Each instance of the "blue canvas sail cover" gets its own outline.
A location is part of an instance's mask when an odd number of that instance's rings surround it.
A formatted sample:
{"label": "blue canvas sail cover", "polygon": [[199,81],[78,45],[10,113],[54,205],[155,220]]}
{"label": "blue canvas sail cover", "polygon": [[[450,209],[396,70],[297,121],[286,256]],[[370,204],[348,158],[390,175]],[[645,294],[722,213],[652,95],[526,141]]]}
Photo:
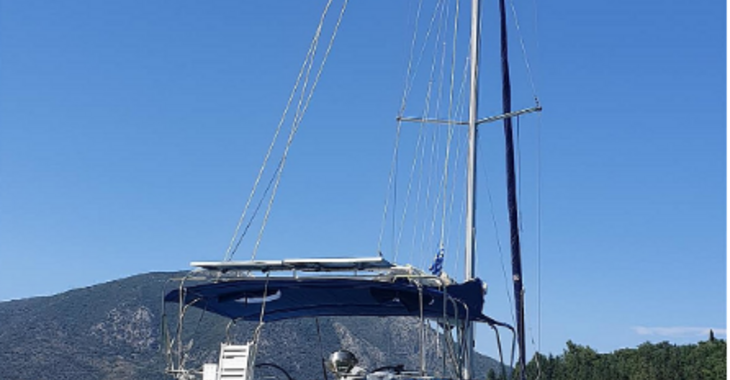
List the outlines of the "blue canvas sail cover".
{"label": "blue canvas sail cover", "polygon": [[[482,314],[484,290],[481,280],[477,279],[460,284],[449,285],[443,292],[440,288],[423,286],[420,292],[418,286],[404,278],[391,282],[363,279],[308,278],[304,279],[280,278],[262,278],[210,283],[182,288],[182,302],[231,319],[258,321],[264,307],[263,320],[268,322],[303,317],[332,316],[420,316],[422,307],[424,318],[441,319],[446,315],[449,319],[466,320],[493,323],[492,319]],[[165,302],[180,302],[180,290],[176,289],[165,295]]]}

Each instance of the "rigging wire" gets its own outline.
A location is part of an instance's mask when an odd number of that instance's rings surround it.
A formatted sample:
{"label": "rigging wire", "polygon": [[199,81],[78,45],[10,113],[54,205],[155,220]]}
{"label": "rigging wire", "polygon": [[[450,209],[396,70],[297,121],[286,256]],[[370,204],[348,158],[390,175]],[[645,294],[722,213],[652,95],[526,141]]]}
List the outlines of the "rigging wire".
{"label": "rigging wire", "polygon": [[[412,91],[421,61],[423,59],[428,42],[433,31],[433,27],[436,20],[436,13],[440,6],[441,2],[437,3],[437,4],[424,37],[424,41],[421,47],[418,58],[416,62],[416,69],[411,72],[412,76],[407,83],[407,87],[405,91],[408,95]],[[398,116],[403,116],[407,104],[403,103],[400,111],[399,112]],[[417,28],[414,32],[414,39],[417,34]]]}
{"label": "rigging wire", "polygon": [[[522,164],[521,166],[522,160],[521,142],[520,133],[520,115],[515,118],[514,132],[515,131],[516,172],[517,184],[517,200],[518,204],[522,204]],[[518,207],[518,212],[519,214],[518,219],[520,232],[524,232],[523,224],[522,211]]]}
{"label": "rigging wire", "polygon": [[[445,54],[445,47],[442,41],[444,27],[444,23],[448,18],[446,2],[442,1],[440,10],[438,27],[434,46],[431,73],[428,90],[425,102],[427,103],[423,117],[426,119],[431,111],[431,100],[434,88],[433,84],[436,72],[436,67],[438,66],[438,77],[436,80],[436,94],[434,102],[433,112],[435,117],[439,116],[441,101],[441,95],[443,83],[444,64]],[[431,148],[426,175],[425,200],[423,204],[424,214],[428,215],[428,209],[432,202],[432,185],[434,177],[434,171],[436,159],[436,147],[441,128],[437,126],[431,126],[432,131],[431,138]],[[424,218],[421,233],[420,248],[414,247],[411,252],[412,255],[415,251],[423,252],[427,252],[431,251],[433,246],[432,242],[434,234],[435,220],[438,203],[437,197],[433,202],[434,206],[430,215],[430,230],[427,230],[427,224],[429,220]],[[426,267],[426,262],[428,255],[420,254],[420,267]],[[418,219],[416,218],[414,224],[414,229],[417,228]],[[423,175],[423,168],[419,175]],[[421,205],[417,203],[417,208]]]}
{"label": "rigging wire", "polygon": [[[413,76],[408,79],[405,92],[405,99],[409,95],[413,85],[414,80],[417,74],[417,69],[420,65],[421,60],[423,56],[436,19],[437,12],[441,3],[438,3],[431,18],[416,64],[416,69],[410,74]],[[403,207],[400,228],[396,227],[398,230],[397,235],[399,236],[395,239],[394,256],[394,262],[397,260],[400,248],[400,243],[402,236],[405,220],[409,207],[408,203]],[[414,160],[411,167],[411,172],[409,176],[408,188],[406,196],[406,201],[409,202],[411,189],[412,189],[412,182],[417,156],[414,156]],[[419,131],[419,136],[416,145],[416,152],[420,145],[423,137],[422,134],[424,128],[422,125]],[[404,101],[399,116],[401,116],[405,110],[406,102]],[[417,35],[415,30],[414,33],[414,41]],[[395,187],[393,191],[397,191]]]}
{"label": "rigging wire", "polygon": [[449,163],[451,144],[453,139],[454,129],[453,121],[454,113],[454,93],[455,77],[456,59],[458,26],[459,10],[459,1],[455,2],[455,10],[453,26],[453,35],[451,61],[449,98],[448,119],[448,131],[444,163],[443,186],[443,196],[442,213],[440,235],[440,250],[445,246],[445,236],[447,212],[447,205],[449,169]]}
{"label": "rigging wire", "polygon": [[[541,281],[541,211],[542,165],[541,160],[542,155],[541,146],[542,114],[538,113],[536,130],[537,140],[537,168],[536,172],[537,178],[537,200],[536,204],[537,210],[536,240],[537,248],[537,327],[538,333],[537,348],[538,352],[541,351],[541,288],[542,290]],[[538,9],[537,0],[533,0],[534,18],[534,22],[535,48],[537,52],[538,59],[540,50],[538,27]]]}
{"label": "rigging wire", "polygon": [[[486,169],[482,169],[483,174],[487,185],[485,186],[490,207],[490,212],[495,235],[495,239],[500,257],[500,262],[505,284],[505,291],[510,305],[514,305],[514,301],[512,295],[509,291],[510,285],[506,269],[504,255],[504,250],[503,252],[495,211],[494,204],[489,184],[490,183],[488,174]],[[513,324],[516,324],[516,319],[514,311],[512,307],[509,307]]]}
{"label": "rigging wire", "polygon": [[517,15],[516,9],[514,5],[514,0],[510,0],[510,5],[516,29],[518,35],[521,48],[526,69],[531,86],[532,87],[533,95],[536,105],[540,104],[535,83],[532,72],[527,53],[524,41],[521,31],[519,21]]}
{"label": "rigging wire", "polygon": [[[537,117],[536,134],[536,151],[536,181],[537,185],[536,198],[536,239],[537,273],[537,336],[538,334],[537,352],[541,351],[541,300],[542,296],[541,275],[541,223],[541,168],[542,164],[541,159],[541,138],[542,114],[538,113]],[[510,5],[523,56],[526,69],[536,105],[540,105],[535,78],[528,57],[523,36],[521,32],[519,21],[514,3],[514,0],[510,0]],[[538,12],[537,0],[533,0],[535,46],[539,53]],[[519,140],[519,116],[518,118],[518,142]]]}
{"label": "rigging wire", "polygon": [[[410,196],[412,190],[413,178],[417,162],[420,162],[419,167],[422,167],[423,163],[422,158],[424,156],[423,152],[419,155],[414,154],[405,198],[405,204],[403,208],[400,225],[398,229],[398,236],[396,242],[395,259],[397,259],[400,248],[400,244],[404,229],[406,217],[409,207],[411,197]],[[416,153],[420,148],[421,152],[425,146],[421,143],[423,138],[422,131],[425,127],[422,123],[419,129],[419,134],[416,145]],[[421,176],[419,176],[416,194],[416,204],[418,205],[420,201]],[[411,245],[414,246],[416,233],[414,223],[414,228]],[[416,207],[414,219],[418,219],[418,209]],[[408,260],[412,262],[412,257]]]}
{"label": "rigging wire", "polygon": [[[465,57],[462,73],[462,77],[459,92],[455,118],[459,121],[466,112],[466,87],[469,69],[469,56]],[[456,145],[456,152],[454,162],[454,171],[453,183],[456,185],[457,173],[467,171],[462,167],[465,160],[463,148],[467,145],[466,133],[462,133]],[[458,221],[457,227],[458,231],[463,229],[463,223],[465,219],[464,215],[466,210],[464,197],[460,197],[460,204],[457,208],[460,212],[456,219]],[[453,219],[454,201],[457,188],[451,194],[449,217]],[[453,260],[454,264],[453,273],[458,273],[458,260]],[[447,240],[451,233],[450,228],[447,233]],[[455,250],[455,252],[461,251],[462,246]]]}
{"label": "rigging wire", "polygon": [[[438,239],[440,245],[446,245],[445,231],[438,236],[435,231],[439,208],[442,208],[440,223],[444,223],[447,205],[453,206],[453,200],[449,203],[446,195],[449,190],[448,176],[444,177],[443,172],[439,185],[440,189],[435,193],[431,192],[435,172],[440,173],[435,164],[439,155],[445,158],[447,175],[449,166],[444,154],[436,155],[436,148],[442,146],[441,139],[436,138],[442,132],[438,129],[432,130],[432,134],[427,133],[428,126],[421,125],[416,142],[408,183],[405,188],[405,200],[401,207],[397,206],[398,192],[395,175],[398,170],[398,161],[402,128],[400,121],[397,128],[387,192],[392,192],[392,196],[386,197],[383,208],[383,213],[378,241],[378,252],[382,249],[386,222],[389,212],[393,217],[393,257],[396,262],[404,247],[402,238],[411,235],[411,257],[415,251],[424,250],[431,251],[434,239]],[[434,112],[439,115],[446,81],[447,43],[451,9],[447,5],[448,1],[441,0],[436,5],[427,28],[423,42],[419,44],[417,32],[424,12],[420,1],[416,19],[416,29],[412,38],[405,86],[399,116],[403,114],[408,104],[409,95],[414,91],[415,78],[420,75],[418,69],[427,51],[432,51],[431,67],[422,117],[426,118]],[[454,112],[454,57],[450,63],[451,67],[449,91],[449,118]],[[431,145],[431,161],[425,159],[426,144]],[[458,12],[454,11],[454,34],[458,31]],[[395,222],[395,209],[401,209],[400,222]],[[430,231],[427,217],[418,223],[420,214],[430,215]],[[414,220],[412,231],[406,234],[406,225]],[[451,136],[445,150],[453,143],[453,130]],[[452,46],[451,54],[455,56],[456,46]],[[449,149],[448,159],[453,155]],[[435,75],[438,66],[440,75]],[[415,240],[420,234],[419,243]],[[432,210],[424,214],[425,209]]]}
{"label": "rigging wire", "polygon": [[[441,112],[441,100],[443,92],[446,54],[446,40],[444,36],[444,42],[440,43],[441,47],[440,52],[440,66],[437,90],[436,105],[434,115],[436,118]],[[436,224],[436,216],[438,212],[439,205],[442,201],[441,192],[437,190],[435,199],[433,203],[433,211],[431,214],[431,225],[428,242],[422,250],[428,252],[432,250],[434,246],[433,241]],[[430,197],[431,182],[434,174],[433,171],[436,166],[436,147],[442,127],[436,126],[433,130],[433,140],[431,144],[431,171],[429,171],[429,184],[427,188]],[[442,15],[442,21],[439,27],[439,35],[441,35],[443,29],[448,28],[448,7],[443,7],[447,10]],[[444,183],[446,179],[442,175],[440,183]],[[426,259],[426,255],[421,255],[422,260]],[[423,234],[427,231],[424,225]],[[427,266],[423,262],[422,267]],[[428,206],[428,196],[426,203]],[[436,45],[439,45],[438,40]],[[433,47],[438,49],[438,46]]]}
{"label": "rigging wire", "polygon": [[[409,261],[414,263],[413,255],[416,250],[422,250],[424,246],[425,234],[425,219],[424,222],[424,227],[421,231],[420,249],[417,249],[416,240],[420,210],[421,210],[421,196],[423,187],[423,183],[425,160],[425,142],[421,147],[419,156],[414,156],[414,164],[416,159],[418,159],[419,165],[414,217],[411,247]],[[422,118],[427,119],[431,111],[431,98],[433,94],[435,72],[436,72],[438,54],[435,51],[432,56],[428,83],[425,96]],[[434,49],[437,49],[441,38],[444,1],[439,1],[436,6],[432,20],[439,20],[434,42]],[[426,187],[426,197],[424,207],[428,205],[430,198],[430,193],[431,171],[428,172]],[[419,142],[426,140],[424,132],[427,127],[425,123],[421,123],[419,129]],[[431,140],[431,151],[430,158],[432,164],[434,157],[436,137],[432,135]],[[407,206],[404,210],[402,223],[404,223],[407,209]],[[436,129],[433,129],[433,133],[436,134]]]}
{"label": "rigging wire", "polygon": [[541,349],[541,302],[542,288],[541,283],[542,279],[541,270],[542,265],[541,264],[542,256],[541,249],[542,245],[541,242],[542,208],[541,201],[542,175],[541,146],[542,144],[541,139],[542,119],[541,115],[538,115],[537,126],[537,170],[537,205],[536,203],[537,211],[536,240],[537,247],[536,251],[537,255],[537,296],[538,300],[537,304],[538,334],[538,351],[542,350]]}
{"label": "rigging wire", "polygon": [[[400,140],[402,122],[399,117],[396,127],[396,133],[389,175],[384,204],[383,213],[378,241],[378,246],[377,251],[382,254],[382,244],[385,226],[389,209],[389,194],[392,189],[394,208],[397,200],[397,184],[396,180],[398,156],[398,151]],[[406,107],[409,91],[409,83],[412,75],[414,50],[417,38],[418,27],[422,6],[423,0],[419,0],[418,7],[416,12],[415,25],[414,30],[409,51],[409,58],[406,75],[404,88],[401,100],[401,105],[398,114],[400,117],[403,113]],[[393,229],[392,236],[395,236],[395,219],[393,219],[392,226]],[[395,245],[391,248],[395,256]],[[393,212],[393,218],[395,218],[395,212]],[[393,245],[395,241],[393,238]]]}

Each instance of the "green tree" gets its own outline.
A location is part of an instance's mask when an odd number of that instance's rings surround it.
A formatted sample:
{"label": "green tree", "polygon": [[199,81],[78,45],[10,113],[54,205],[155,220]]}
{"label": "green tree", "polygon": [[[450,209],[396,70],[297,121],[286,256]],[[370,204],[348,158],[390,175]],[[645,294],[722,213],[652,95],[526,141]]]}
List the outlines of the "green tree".
{"label": "green tree", "polygon": [[698,344],[677,346],[668,342],[652,343],[646,342],[633,349],[623,349],[602,355],[589,347],[576,344],[571,341],[567,342],[563,354],[556,357],[536,354],[528,364],[526,371],[529,379],[549,380],[696,380],[716,380],[725,379],[727,375],[726,362],[726,341],[714,338]]}
{"label": "green tree", "polygon": [[491,368],[490,368],[487,374],[487,380],[497,380],[496,374],[494,370]]}
{"label": "green tree", "polygon": [[566,380],[598,380],[598,366],[600,358],[597,352],[589,347],[576,344],[571,341],[567,341],[567,350],[563,353],[564,359]]}

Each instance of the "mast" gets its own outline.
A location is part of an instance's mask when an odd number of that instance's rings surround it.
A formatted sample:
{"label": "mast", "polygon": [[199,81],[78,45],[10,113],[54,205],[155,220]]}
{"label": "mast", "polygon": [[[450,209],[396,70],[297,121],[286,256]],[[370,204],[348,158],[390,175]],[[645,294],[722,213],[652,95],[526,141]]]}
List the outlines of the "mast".
{"label": "mast", "polygon": [[[518,367],[520,371],[520,380],[526,380],[525,330],[524,321],[524,291],[522,279],[521,251],[519,230],[518,209],[516,191],[515,158],[513,136],[512,118],[504,118],[505,151],[509,219],[511,248],[512,270],[515,301],[519,360]],[[511,82],[509,69],[505,1],[499,1],[502,86],[503,113],[508,115],[511,111]]]}
{"label": "mast", "polygon": [[[475,200],[476,184],[476,150],[478,115],[478,74],[480,34],[480,0],[472,0],[470,51],[470,99],[469,103],[467,173],[466,236],[465,269],[465,282],[474,278],[475,256],[475,214],[476,204]],[[474,326],[472,322],[467,322],[465,327],[464,336],[466,347],[464,354],[462,373],[463,379],[468,380],[472,379],[472,361],[474,349]]]}

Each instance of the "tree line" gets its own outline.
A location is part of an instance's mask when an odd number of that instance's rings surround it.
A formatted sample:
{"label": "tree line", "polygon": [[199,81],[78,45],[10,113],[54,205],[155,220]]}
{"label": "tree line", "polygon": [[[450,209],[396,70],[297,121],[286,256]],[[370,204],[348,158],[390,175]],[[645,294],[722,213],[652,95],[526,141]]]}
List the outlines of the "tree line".
{"label": "tree line", "polygon": [[[675,345],[665,342],[653,344],[648,342],[640,345],[636,348],[621,349],[611,353],[601,354],[588,346],[584,346],[568,341],[567,346],[560,356],[536,354],[528,364],[526,370],[527,379],[534,380],[693,380],[712,380],[726,379],[726,341],[714,338],[711,332],[710,340],[688,345]],[[487,375],[487,380],[504,380],[504,375],[490,370]],[[510,375],[514,379],[519,379],[518,374],[516,370]]]}

